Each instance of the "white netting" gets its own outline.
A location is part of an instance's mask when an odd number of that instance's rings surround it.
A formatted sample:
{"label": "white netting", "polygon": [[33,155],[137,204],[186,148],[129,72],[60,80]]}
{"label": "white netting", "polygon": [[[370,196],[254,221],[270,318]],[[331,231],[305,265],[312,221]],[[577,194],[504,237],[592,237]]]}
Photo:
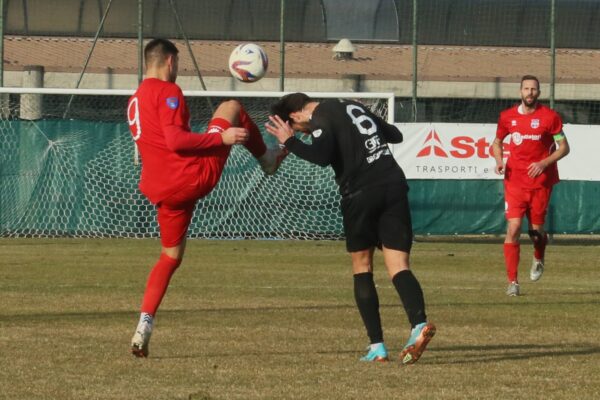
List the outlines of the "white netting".
{"label": "white netting", "polygon": [[[141,166],[135,162],[135,152],[125,115],[126,103],[130,93],[125,91],[99,91],[89,94],[80,90],[74,98],[66,91],[56,95],[44,90],[42,94],[2,93],[0,129],[0,236],[158,237],[158,230],[154,208],[140,193],[137,186]],[[210,195],[200,201],[190,227],[189,237],[218,238],[291,238],[306,239],[321,238],[335,239],[343,236],[342,223],[338,208],[339,197],[331,168],[322,168],[289,155],[276,175],[268,177],[263,174],[256,161],[243,146],[234,146],[220,182]],[[206,96],[214,107],[225,98],[240,97],[240,92],[226,93],[196,93],[186,94],[191,113],[193,131],[203,131],[211,113]],[[240,99],[259,127],[263,126],[270,106],[282,93],[275,93],[268,97],[246,97]],[[351,97],[369,105],[376,112],[386,118],[393,98],[387,94],[334,94],[327,97]],[[273,139],[265,134],[265,140],[272,145]]]}

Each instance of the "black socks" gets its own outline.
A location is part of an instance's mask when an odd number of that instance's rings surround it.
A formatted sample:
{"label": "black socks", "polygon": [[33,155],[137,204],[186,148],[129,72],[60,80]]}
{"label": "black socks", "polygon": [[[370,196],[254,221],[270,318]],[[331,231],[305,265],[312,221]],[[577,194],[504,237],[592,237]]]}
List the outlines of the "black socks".
{"label": "black socks", "polygon": [[379,301],[378,296],[373,279],[373,273],[360,273],[354,275],[354,291],[356,303],[369,337],[371,344],[376,343],[383,342],[383,335],[379,310]]}
{"label": "black socks", "polygon": [[397,273],[392,279],[392,281],[400,297],[412,328],[421,323],[426,322],[425,306],[423,293],[420,284],[410,270],[404,270]]}

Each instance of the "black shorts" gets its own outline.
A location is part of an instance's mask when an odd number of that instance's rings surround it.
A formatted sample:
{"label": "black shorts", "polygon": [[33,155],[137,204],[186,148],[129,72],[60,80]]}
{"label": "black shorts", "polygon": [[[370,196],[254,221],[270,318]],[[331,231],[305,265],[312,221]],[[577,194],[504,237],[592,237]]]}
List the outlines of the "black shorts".
{"label": "black shorts", "polygon": [[349,252],[359,251],[382,246],[392,249],[406,252],[410,252],[413,238],[411,218],[407,195],[408,186],[403,183],[373,186],[363,189],[343,198],[341,202],[341,209],[343,217],[344,230],[346,237],[346,247]]}

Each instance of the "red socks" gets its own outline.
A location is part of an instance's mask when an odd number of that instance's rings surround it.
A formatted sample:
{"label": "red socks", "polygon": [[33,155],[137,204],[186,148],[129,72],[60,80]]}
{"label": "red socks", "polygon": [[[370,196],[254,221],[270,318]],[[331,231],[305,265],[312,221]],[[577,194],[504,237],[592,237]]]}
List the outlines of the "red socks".
{"label": "red socks", "polygon": [[249,134],[249,139],[244,145],[255,158],[259,158],[265,154],[267,148],[263,140],[262,135],[258,127],[247,113],[242,106],[240,113],[240,126],[248,130]]}
{"label": "red socks", "polygon": [[230,122],[226,119],[217,117],[218,118],[212,118],[209,122],[206,131],[206,133],[220,133],[229,128],[232,126]]}
{"label": "red socks", "polygon": [[542,239],[538,241],[534,241],[534,258],[538,260],[540,260],[544,258],[546,245],[547,245],[548,238],[547,233],[544,233]]}
{"label": "red socks", "polygon": [[174,259],[161,252],[160,258],[153,268],[149,275],[142,303],[141,312],[150,314],[154,316],[160,304],[169,284],[171,278],[175,271],[181,263],[181,260]]}
{"label": "red socks", "polygon": [[517,282],[518,268],[520,257],[520,243],[504,243],[504,253],[506,268],[507,276],[509,282]]}

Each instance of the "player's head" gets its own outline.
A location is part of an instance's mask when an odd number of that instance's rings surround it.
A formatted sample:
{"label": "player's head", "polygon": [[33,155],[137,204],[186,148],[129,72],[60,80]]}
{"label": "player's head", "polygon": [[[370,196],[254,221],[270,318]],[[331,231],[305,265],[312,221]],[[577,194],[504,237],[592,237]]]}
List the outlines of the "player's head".
{"label": "player's head", "polygon": [[307,95],[303,93],[293,93],[284,96],[276,103],[271,106],[271,114],[279,116],[283,121],[288,122],[293,129],[302,132],[310,132],[310,120],[311,114],[304,111],[304,107],[309,103],[314,101]]}
{"label": "player's head", "polygon": [[168,80],[172,82],[176,81],[178,70],[178,50],[174,43],[166,39],[156,38],[147,43],[144,50],[144,57],[147,69],[164,69],[168,74]]}
{"label": "player's head", "polygon": [[521,78],[520,92],[522,101],[525,106],[530,107],[535,105],[541,92],[540,87],[539,81],[536,76],[530,75],[526,75]]}

